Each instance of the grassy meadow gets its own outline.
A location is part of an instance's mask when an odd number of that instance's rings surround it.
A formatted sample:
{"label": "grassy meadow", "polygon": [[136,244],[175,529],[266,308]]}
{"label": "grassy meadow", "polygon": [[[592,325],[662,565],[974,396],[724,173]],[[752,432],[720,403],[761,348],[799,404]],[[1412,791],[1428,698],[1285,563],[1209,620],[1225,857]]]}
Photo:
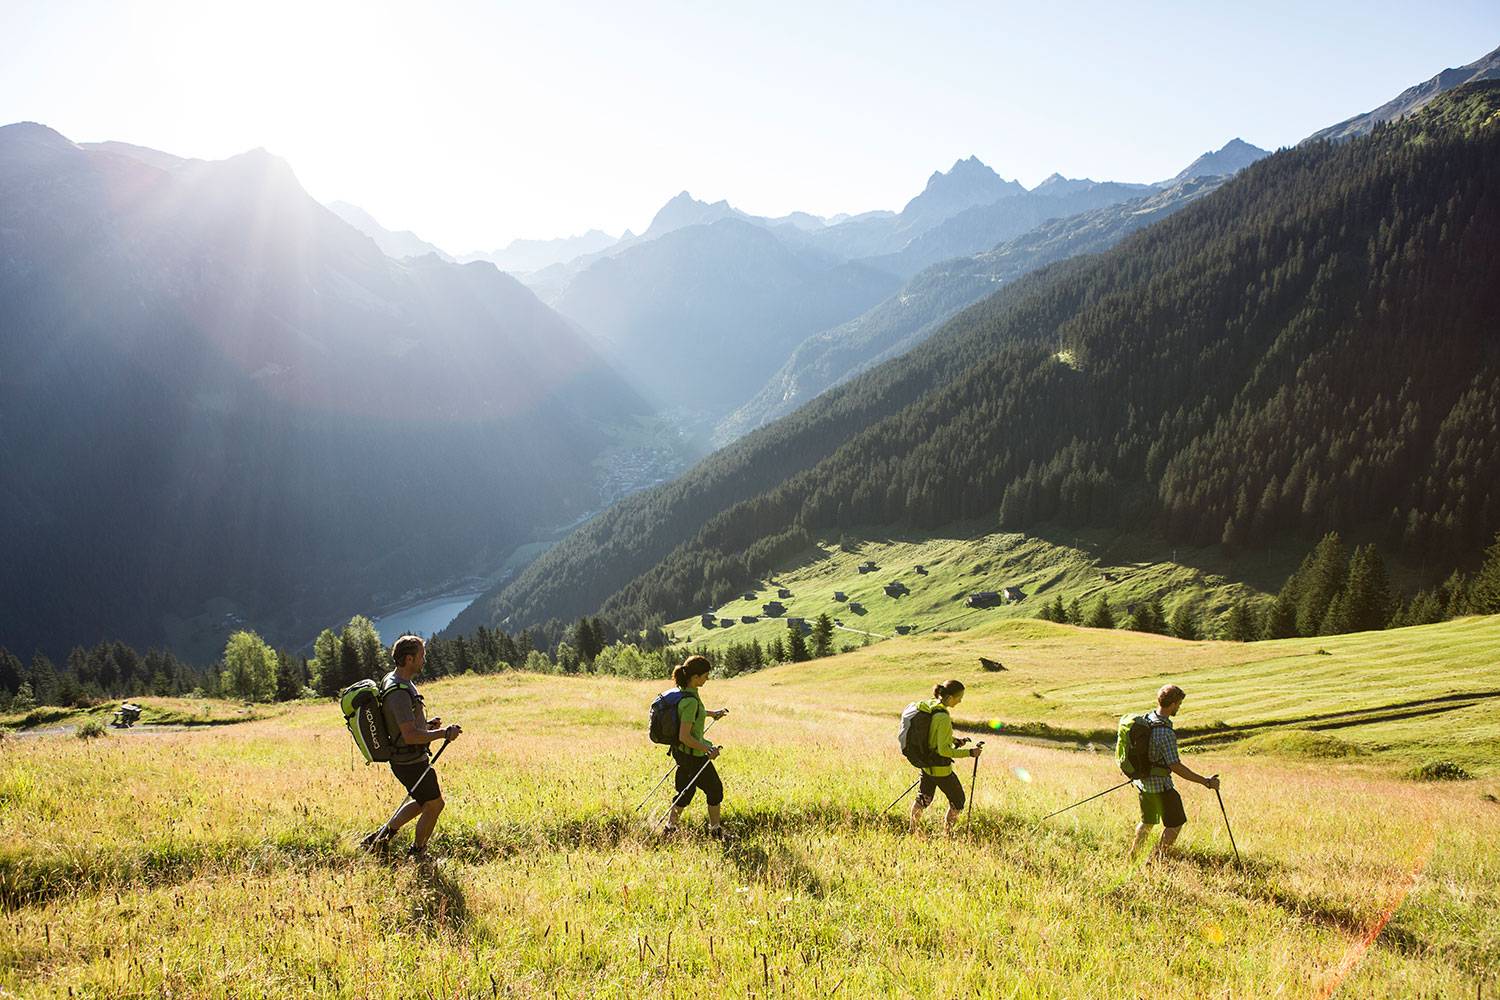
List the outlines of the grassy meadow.
{"label": "grassy meadow", "polygon": [[[741,595],[716,609],[714,627],[704,627],[698,614],[666,626],[681,641],[713,647],[785,636],[785,617],[803,617],[809,624],[823,612],[842,622],[846,630],[835,631],[835,647],[860,646],[869,632],[873,637],[896,637],[901,626],[913,633],[977,628],[999,620],[1028,619],[1059,595],[1066,606],[1076,598],[1086,611],[1103,592],[1122,621],[1129,603],[1160,597],[1169,615],[1184,601],[1193,603],[1206,627],[1226,616],[1236,600],[1276,592],[1305,553],[1274,551],[1231,561],[1217,548],[1179,548],[1131,534],[1092,529],[1061,529],[1027,534],[994,532],[975,526],[973,532],[958,531],[943,535],[829,538],[756,587],[754,600]],[[1021,602],[980,609],[969,609],[964,602],[972,591],[998,591],[1018,586],[1026,596]],[[783,617],[764,616],[762,606],[784,588],[792,592]],[[910,590],[899,598],[886,595],[883,586],[898,580]],[[871,560],[877,570],[861,574],[858,568]],[[733,624],[720,627],[717,619],[730,619]],[[756,623],[742,622],[743,616],[756,616]],[[835,600],[835,592],[843,592],[848,600]]]}
{"label": "grassy meadow", "polygon": [[[644,736],[646,705],[663,683],[518,674],[444,680],[424,686],[430,711],[466,728],[440,764],[447,805],[429,863],[379,863],[353,847],[401,798],[388,770],[356,763],[335,705],[317,702],[244,724],[80,740],[58,734],[0,743],[0,997],[1115,997],[1476,997],[1500,991],[1500,698],[1500,617],[1392,632],[1242,646],[1000,620],[963,633],[898,639],[834,658],[708,683],[706,702],[733,710],[718,726],[729,843],[704,838],[700,797],[687,832],[663,841],[632,809],[668,764]],[[1134,819],[1134,797],[1123,789],[1038,826],[1041,815],[1116,782],[1112,753],[1089,740],[1122,711],[1143,707],[1167,677],[1190,692],[1179,721],[1193,766],[1224,774],[1223,796],[1245,864],[1237,866],[1212,792],[1190,785],[1180,858],[1131,866],[1121,855]],[[957,720],[994,733],[978,771],[977,812],[956,837],[942,836],[935,806],[925,836],[906,837],[900,810],[878,812],[915,777],[893,746],[898,710],[950,674],[971,685]],[[1461,763],[1474,780],[1417,782],[1409,770],[1438,758]],[[981,672],[978,655],[1005,662],[1005,672]]]}

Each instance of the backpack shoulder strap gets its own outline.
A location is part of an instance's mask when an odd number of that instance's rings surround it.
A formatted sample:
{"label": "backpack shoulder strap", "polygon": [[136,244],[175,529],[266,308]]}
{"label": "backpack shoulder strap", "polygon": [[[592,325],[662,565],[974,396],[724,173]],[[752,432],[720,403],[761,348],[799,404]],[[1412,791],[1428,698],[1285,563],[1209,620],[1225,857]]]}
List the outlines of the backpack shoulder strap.
{"label": "backpack shoulder strap", "polygon": [[393,672],[382,679],[377,689],[382,699],[392,691],[398,689],[403,690],[415,700],[418,696],[415,687],[411,682],[400,677]]}

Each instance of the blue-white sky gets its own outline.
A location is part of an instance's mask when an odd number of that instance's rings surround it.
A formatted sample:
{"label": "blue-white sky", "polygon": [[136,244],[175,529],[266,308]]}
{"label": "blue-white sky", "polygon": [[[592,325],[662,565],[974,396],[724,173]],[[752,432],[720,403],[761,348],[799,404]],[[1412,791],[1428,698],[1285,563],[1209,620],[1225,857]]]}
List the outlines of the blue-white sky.
{"label": "blue-white sky", "polygon": [[512,239],[644,227],[660,204],[681,189],[761,214],[899,209],[933,171],[971,153],[1029,187],[1051,173],[1128,181],[1157,181],[1236,135],[1265,148],[1291,144],[1318,128],[1377,106],[1410,85],[1500,46],[1500,3],[1490,0],[1207,3],[815,2],[500,2],[496,0],[5,0],[0,6],[0,122],[40,120],[78,141],[119,139],[190,156],[218,158],[260,145],[289,160],[314,197],[355,201],[391,228],[408,228],[454,252],[494,248]]}

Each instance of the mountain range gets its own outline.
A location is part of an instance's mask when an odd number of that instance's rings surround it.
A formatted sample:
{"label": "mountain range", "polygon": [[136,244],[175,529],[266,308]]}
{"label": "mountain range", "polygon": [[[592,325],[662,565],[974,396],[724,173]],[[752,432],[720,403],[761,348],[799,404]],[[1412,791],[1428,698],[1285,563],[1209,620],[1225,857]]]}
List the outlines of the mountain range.
{"label": "mountain range", "polygon": [[226,622],[249,619],[278,642],[301,641],[329,622],[467,574],[488,576],[514,546],[592,509],[609,429],[651,412],[575,329],[516,281],[486,264],[455,265],[430,255],[398,262],[305,193],[286,163],[259,150],[221,161],[194,161],[112,145],[82,148],[45,126],[25,122],[0,129],[0,466],[0,546],[11,569],[0,583],[8,644],[52,650],[109,635],[143,646],[170,642],[183,655],[212,656]]}
{"label": "mountain range", "polygon": [[469,609],[454,629],[490,622],[510,629],[597,612],[628,626],[670,620],[718,603],[851,525],[920,532],[983,517],[1011,531],[1075,525],[1127,526],[1241,553],[1287,537],[1312,541],[1328,529],[1381,543],[1437,578],[1478,554],[1500,525],[1500,345],[1493,332],[1500,312],[1500,226],[1500,84],[1478,83],[1451,90],[1394,128],[1340,145],[1308,144],[1267,157],[1108,251],[1046,266],[960,312],[918,349],[880,365],[712,455],[678,480],[620,502]]}
{"label": "mountain range", "polygon": [[1211,176],[1182,181],[1123,202],[1048,221],[985,252],[932,265],[906,282],[894,295],[849,322],[813,335],[796,347],[789,358],[753,397],[719,423],[712,439],[717,447],[790,413],[828,389],[849,380],[874,365],[910,351],[956,312],[1037,268],[1073,256],[1104,251],[1129,234],[1156,222],[1218,187],[1226,177]]}

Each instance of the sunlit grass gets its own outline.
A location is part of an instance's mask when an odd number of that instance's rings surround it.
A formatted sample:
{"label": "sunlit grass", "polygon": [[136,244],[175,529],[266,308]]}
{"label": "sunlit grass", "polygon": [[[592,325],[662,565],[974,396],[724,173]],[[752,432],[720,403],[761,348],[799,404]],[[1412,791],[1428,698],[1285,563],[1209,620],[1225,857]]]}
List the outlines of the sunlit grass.
{"label": "sunlit grass", "polygon": [[[1225,774],[1224,796],[1245,863],[1238,869],[1213,794],[1189,786],[1182,858],[1155,867],[1130,866],[1121,855],[1135,817],[1133,797],[1124,789],[1038,826],[1038,817],[1116,782],[1112,755],[994,740],[978,771],[978,814],[957,836],[905,837],[903,806],[877,814],[914,776],[894,750],[895,713],[945,672],[974,682],[958,714],[978,718],[1031,699],[1029,680],[859,656],[709,683],[707,701],[734,710],[719,726],[730,844],[694,833],[662,842],[632,809],[668,763],[644,738],[645,708],[662,683],[510,674],[426,684],[429,710],[466,728],[440,765],[447,801],[431,868],[381,864],[356,852],[352,841],[381,821],[401,796],[388,771],[355,763],[335,705],[295,705],[278,717],[241,725],[82,742],[62,735],[8,740],[0,779],[0,988],[19,996],[397,996],[619,997],[660,996],[1167,997],[1317,996],[1342,975],[1344,996],[1473,996],[1479,972],[1500,960],[1500,807],[1496,780],[1418,784],[1358,755],[1345,762],[1203,748],[1193,765]],[[1036,631],[1031,667],[1085,691],[1083,672],[1103,662],[1104,650],[1076,649],[1087,669],[1043,648],[1058,636]],[[1393,906],[1395,914],[1367,953],[1351,951]],[[1143,675],[1137,703],[1155,688]],[[701,830],[702,802],[688,816]]]}

